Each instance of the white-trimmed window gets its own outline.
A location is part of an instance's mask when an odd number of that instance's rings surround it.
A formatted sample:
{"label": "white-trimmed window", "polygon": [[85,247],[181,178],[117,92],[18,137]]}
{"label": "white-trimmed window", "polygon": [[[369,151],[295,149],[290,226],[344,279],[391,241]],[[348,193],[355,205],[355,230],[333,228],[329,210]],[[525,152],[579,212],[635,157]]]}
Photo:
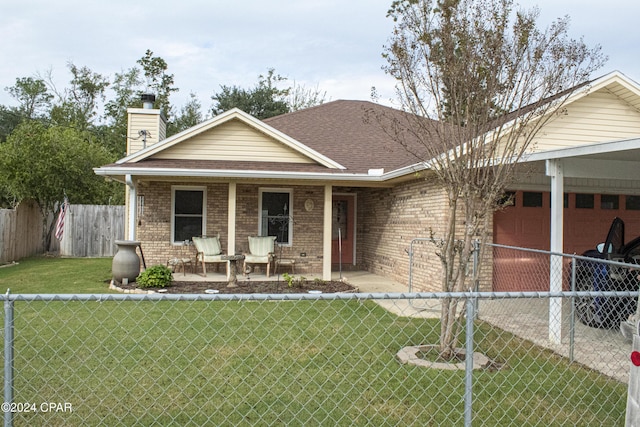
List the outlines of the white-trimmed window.
{"label": "white-trimmed window", "polygon": [[190,240],[195,236],[201,236],[206,234],[206,187],[174,186],[172,189],[172,206],[171,229],[171,238],[173,243],[180,243],[186,240]]}
{"label": "white-trimmed window", "polygon": [[290,247],[292,241],[293,221],[291,208],[293,201],[292,189],[270,188],[261,188],[259,191],[259,236],[276,236],[276,242]]}

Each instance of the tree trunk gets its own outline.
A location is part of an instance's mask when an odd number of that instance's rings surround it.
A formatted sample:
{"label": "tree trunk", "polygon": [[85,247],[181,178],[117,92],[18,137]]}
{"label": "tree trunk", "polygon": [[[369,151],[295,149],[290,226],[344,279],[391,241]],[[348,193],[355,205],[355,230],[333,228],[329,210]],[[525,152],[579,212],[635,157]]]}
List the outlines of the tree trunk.
{"label": "tree trunk", "polygon": [[[457,199],[451,197],[448,227],[445,233],[444,246],[440,257],[443,268],[443,284],[442,288],[444,292],[462,292],[467,279],[467,271],[473,248],[473,237],[478,227],[478,222],[473,215],[474,207],[468,205],[469,201],[465,200],[464,204],[465,214],[465,224],[462,239],[456,240]],[[464,310],[459,310],[460,299],[450,298],[442,299],[441,316],[440,351],[441,357],[446,360],[453,358],[456,354],[455,350],[461,330],[461,320],[465,314]]]}

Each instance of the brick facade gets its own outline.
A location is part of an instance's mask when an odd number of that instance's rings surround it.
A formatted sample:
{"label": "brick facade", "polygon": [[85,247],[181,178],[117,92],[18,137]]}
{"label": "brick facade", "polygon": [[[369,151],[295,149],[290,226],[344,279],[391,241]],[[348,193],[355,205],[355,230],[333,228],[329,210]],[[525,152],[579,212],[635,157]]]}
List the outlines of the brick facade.
{"label": "brick facade", "polygon": [[[442,207],[446,205],[446,196],[437,186],[423,179],[417,179],[399,185],[393,188],[362,189],[359,206],[358,234],[360,238],[359,249],[362,253],[362,267],[370,272],[384,276],[403,284],[409,284],[409,251],[413,238],[429,238],[431,228],[436,235],[441,234],[445,220]],[[437,290],[440,276],[440,264],[431,243],[415,243],[414,248],[414,257],[412,270],[413,286],[420,284],[422,289]]]}
{"label": "brick facade", "polygon": [[[260,187],[277,188],[289,188],[293,190],[292,196],[293,204],[291,212],[294,220],[292,246],[277,247],[275,252],[283,257],[296,259],[296,272],[304,274],[321,272],[323,259],[322,237],[324,192],[324,186],[288,186],[244,184],[238,184],[236,190],[236,252],[248,252],[248,236],[257,236],[259,223],[258,202]],[[171,244],[171,229],[172,183],[151,181],[145,183],[138,188],[138,195],[143,196],[145,200],[144,213],[138,217],[137,239],[141,241],[147,265],[164,264],[169,259],[174,257],[195,256],[193,249],[187,250],[184,246]],[[212,183],[204,184],[192,183],[190,187],[206,187],[207,205],[206,234],[211,236],[219,234],[222,247],[226,250],[228,243],[228,183]],[[314,209],[307,212],[303,206],[308,198],[314,202]]]}
{"label": "brick facade", "polygon": [[[438,185],[421,177],[390,188],[357,188],[333,187],[333,193],[355,194],[357,202],[356,216],[356,261],[354,266],[343,265],[343,270],[354,269],[366,270],[404,284],[409,282],[409,251],[415,238],[428,238],[432,230],[436,237],[443,235],[446,219],[443,207],[447,205],[446,195]],[[258,235],[259,213],[259,188],[279,188],[292,190],[293,237],[291,246],[276,247],[276,255],[296,259],[296,274],[322,273],[323,255],[323,224],[324,186],[238,184],[236,188],[236,253],[248,252],[248,236]],[[137,228],[137,238],[141,241],[147,265],[163,264],[172,257],[183,257],[190,251],[189,256],[195,257],[193,250],[171,243],[171,207],[172,182],[146,182],[138,188],[138,194],[145,197],[144,213],[140,216]],[[412,283],[414,290],[440,291],[441,268],[435,247],[431,242],[415,241],[413,247]],[[226,250],[228,242],[228,183],[188,184],[194,187],[205,187],[207,196],[207,235],[220,235],[222,247]],[[313,201],[314,208],[308,212],[304,205],[307,200]]]}
{"label": "brick facade", "polygon": [[[147,265],[164,264],[169,259],[175,257],[195,256],[193,249],[171,243],[172,184],[168,182],[158,182],[153,181],[145,183],[138,188],[138,196],[144,196],[145,204],[143,214],[138,216],[137,233],[137,238],[141,243]],[[207,212],[206,227],[206,235],[212,236],[219,233],[222,246],[226,248],[227,242],[228,183],[200,184],[188,184],[188,187],[206,187]],[[184,184],[178,186],[185,188]]]}
{"label": "brick facade", "polygon": [[[390,278],[400,283],[408,285],[411,274],[412,291],[421,291],[436,292],[441,291],[442,269],[436,246],[431,241],[426,241],[432,234],[437,239],[443,236],[448,221],[445,208],[448,204],[446,193],[435,181],[422,178],[417,179],[400,184],[392,188],[364,189],[360,191],[358,215],[359,257],[361,268],[376,274]],[[491,271],[487,271],[480,280],[481,290],[491,290]],[[414,253],[410,272],[410,251]],[[464,219],[460,218],[459,230]]]}
{"label": "brick facade", "polygon": [[[259,220],[259,188],[278,189],[292,189],[292,200],[293,204],[290,210],[293,220],[293,236],[291,246],[276,247],[276,255],[286,258],[294,258],[296,262],[296,272],[301,274],[318,273],[322,271],[323,255],[322,235],[323,231],[324,186],[291,186],[269,185],[239,184],[237,188],[236,202],[237,206],[236,231],[236,250],[243,253],[248,251],[248,236],[254,236],[258,234]],[[313,210],[307,212],[304,207],[306,199],[312,199],[314,206]],[[301,254],[305,254],[304,258]]]}

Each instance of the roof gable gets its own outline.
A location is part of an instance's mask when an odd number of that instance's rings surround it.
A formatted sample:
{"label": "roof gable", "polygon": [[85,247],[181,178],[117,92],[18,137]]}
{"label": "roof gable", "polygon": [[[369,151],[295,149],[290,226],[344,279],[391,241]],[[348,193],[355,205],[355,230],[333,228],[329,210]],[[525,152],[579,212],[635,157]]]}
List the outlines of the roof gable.
{"label": "roof gable", "polygon": [[[237,109],[230,110],[202,123],[119,160],[115,165],[99,169],[101,174],[114,176],[123,172],[149,175],[184,176],[295,176],[307,179],[350,179],[362,181],[389,180],[410,175],[429,166],[417,150],[410,152],[391,138],[379,121],[379,117],[395,117],[401,125],[412,115],[399,110],[364,101],[338,100],[261,121]],[[616,141],[640,137],[640,86],[620,73],[615,72],[574,88],[562,104],[563,108],[544,124],[531,147],[538,156],[548,150],[556,151],[570,147],[583,147],[587,150],[601,142]],[[502,131],[508,133],[515,120],[511,114]],[[417,148],[434,141],[425,139],[417,141]],[[547,101],[552,102],[561,97],[553,97]]]}
{"label": "roof gable", "polygon": [[119,160],[116,164],[135,163],[143,160],[162,159],[239,160],[246,160],[248,155],[255,161],[276,161],[292,163],[317,163],[331,169],[345,169],[338,163],[242,111],[235,108],[202,123]]}
{"label": "roof gable", "polygon": [[527,107],[520,117],[517,112],[510,113],[506,122],[500,121],[495,128],[487,132],[486,140],[491,140],[492,134],[497,131],[502,133],[501,138],[507,140],[510,132],[515,128],[522,115],[534,115],[529,125],[534,130],[539,120],[543,120],[533,139],[527,148],[527,154],[520,160],[525,162],[530,154],[570,147],[585,146],[600,143],[627,139],[640,136],[640,86],[619,72],[615,71],[597,79],[583,83],[560,94],[555,95],[546,100],[544,106],[538,111],[534,105]]}
{"label": "roof gable", "polygon": [[243,161],[249,159],[258,162],[316,163],[312,158],[270,136],[263,133],[239,120],[234,119],[197,134],[181,142],[165,149],[151,156],[150,159],[213,160],[232,161]]}
{"label": "roof gable", "polygon": [[563,107],[560,112],[543,127],[534,140],[534,151],[542,151],[612,141],[622,140],[640,136],[640,112],[631,104],[607,88],[601,88],[586,95]]}
{"label": "roof gable", "polygon": [[615,95],[636,109],[640,111],[640,88],[637,83],[618,71],[614,71],[599,78],[593,81],[583,89],[577,91],[570,98],[570,102],[576,99],[586,96],[590,93],[604,89]]}

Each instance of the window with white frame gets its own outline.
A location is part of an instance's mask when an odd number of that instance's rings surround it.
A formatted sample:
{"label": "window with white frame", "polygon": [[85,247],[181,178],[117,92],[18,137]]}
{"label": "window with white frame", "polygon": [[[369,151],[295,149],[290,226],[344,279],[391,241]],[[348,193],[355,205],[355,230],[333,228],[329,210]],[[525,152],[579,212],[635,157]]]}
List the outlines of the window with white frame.
{"label": "window with white frame", "polygon": [[192,237],[206,234],[206,187],[172,187],[172,231],[171,236],[172,242],[177,243],[192,239]]}
{"label": "window with white frame", "polygon": [[291,245],[292,240],[293,222],[291,206],[292,206],[292,189],[268,189],[266,188],[259,191],[259,235],[264,236],[276,236],[276,242],[285,245]]}

